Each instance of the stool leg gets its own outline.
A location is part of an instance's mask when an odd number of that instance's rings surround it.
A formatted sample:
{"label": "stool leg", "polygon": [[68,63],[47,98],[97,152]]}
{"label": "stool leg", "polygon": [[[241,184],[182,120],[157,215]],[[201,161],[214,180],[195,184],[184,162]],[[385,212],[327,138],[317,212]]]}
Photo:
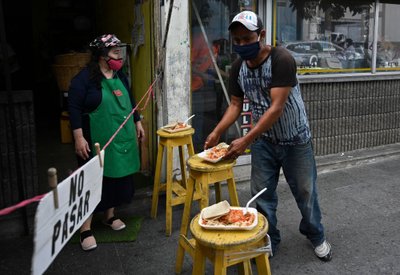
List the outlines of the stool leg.
{"label": "stool leg", "polygon": [[164,146],[160,144],[159,143],[158,148],[157,158],[155,170],[154,184],[153,189],[152,200],[151,217],[154,218],[157,216],[158,201],[159,197],[160,185],[160,179],[161,167],[162,163]]}
{"label": "stool leg", "polygon": [[[238,274],[243,275],[252,275],[252,271],[251,264],[250,260],[246,260],[239,264],[238,265]],[[263,273],[258,273],[261,274]]]}
{"label": "stool leg", "polygon": [[180,164],[182,180],[181,185],[186,188],[186,184],[187,180],[186,171],[185,163],[184,159],[183,146],[179,146],[179,150]]}
{"label": "stool leg", "polygon": [[225,254],[224,256],[225,252],[224,250],[217,250],[215,251],[214,266],[214,275],[226,275],[227,269],[227,267],[224,260]]}
{"label": "stool leg", "polygon": [[203,173],[202,172],[200,185],[201,191],[200,210],[208,206],[209,204],[209,188],[208,177],[207,173]]}
{"label": "stool leg", "polygon": [[264,253],[259,256],[255,258],[257,267],[257,271],[259,275],[260,274],[271,275],[270,265],[269,263],[268,254]]}
{"label": "stool leg", "polygon": [[239,202],[236,187],[235,182],[233,178],[229,178],[228,180],[227,178],[227,183],[232,207],[233,206],[239,206]]}
{"label": "stool leg", "polygon": [[170,237],[172,230],[172,185],[173,155],[173,149],[171,146],[167,146],[167,159],[166,180],[166,235]]}
{"label": "stool leg", "polygon": [[189,223],[190,220],[192,203],[194,192],[194,188],[196,183],[194,179],[190,176],[189,177],[187,184],[186,198],[184,206],[184,210],[182,216],[182,220],[181,225],[180,234],[184,234],[182,235],[187,236]]}
{"label": "stool leg", "polygon": [[216,182],[214,185],[215,189],[215,192],[216,202],[220,202],[221,200],[221,184],[220,182]]}
{"label": "stool leg", "polygon": [[191,176],[189,174],[189,178],[187,182],[187,189],[186,198],[184,206],[184,210],[182,215],[182,219],[180,233],[180,238],[178,242],[177,259],[176,258],[175,272],[180,275],[182,268],[184,257],[185,249],[182,243],[186,241],[184,238],[187,236],[188,232],[188,228],[191,212],[192,201],[194,192],[195,184],[195,182]]}
{"label": "stool leg", "polygon": [[190,140],[187,145],[187,146],[189,157],[193,156],[195,154],[194,150],[193,141],[192,143],[192,139],[190,136]]}
{"label": "stool leg", "polygon": [[[201,245],[197,244],[196,243],[195,256],[193,262],[193,266],[192,275],[201,275],[205,274],[205,268],[206,258],[201,247]],[[218,273],[213,273],[216,274]]]}

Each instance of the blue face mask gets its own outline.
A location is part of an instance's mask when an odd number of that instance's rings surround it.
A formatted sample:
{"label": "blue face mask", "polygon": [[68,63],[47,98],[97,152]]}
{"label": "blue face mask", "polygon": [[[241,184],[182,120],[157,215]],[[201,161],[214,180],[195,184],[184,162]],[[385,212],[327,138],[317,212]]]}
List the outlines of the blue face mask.
{"label": "blue face mask", "polygon": [[255,42],[250,44],[242,45],[233,45],[233,50],[244,60],[251,60],[256,58],[260,50],[259,38],[258,41]]}

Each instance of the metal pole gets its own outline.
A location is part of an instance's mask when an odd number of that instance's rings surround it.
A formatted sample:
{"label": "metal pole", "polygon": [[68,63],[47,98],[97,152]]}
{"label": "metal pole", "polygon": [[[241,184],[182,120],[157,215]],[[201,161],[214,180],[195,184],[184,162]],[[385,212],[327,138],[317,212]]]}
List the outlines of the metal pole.
{"label": "metal pole", "polygon": [[379,7],[379,0],[376,0],[375,2],[374,13],[375,13],[374,20],[374,35],[373,40],[372,59],[372,67],[371,69],[373,74],[377,73],[376,72],[376,66],[377,52],[378,32],[379,24],[378,19],[379,21],[379,14],[380,10]]}
{"label": "metal pole", "polygon": [[164,48],[166,47],[166,43],[169,30],[169,28],[172,12],[174,1],[175,0],[171,0],[168,12],[167,20],[164,34],[162,47]]}

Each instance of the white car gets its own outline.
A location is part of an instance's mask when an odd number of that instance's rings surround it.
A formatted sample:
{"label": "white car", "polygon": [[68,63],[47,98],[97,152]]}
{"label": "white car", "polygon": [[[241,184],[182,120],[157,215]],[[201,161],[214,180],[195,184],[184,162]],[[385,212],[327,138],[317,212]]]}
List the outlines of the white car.
{"label": "white car", "polygon": [[304,67],[316,67],[336,69],[347,68],[349,62],[357,60],[357,61],[363,61],[364,57],[365,56],[357,51],[353,51],[351,55],[348,54],[345,49],[331,42],[325,41],[311,40],[313,41],[300,41],[286,42],[282,44],[293,56],[296,61],[297,66]]}
{"label": "white car", "polygon": [[322,63],[327,59],[336,59],[340,60],[345,59],[345,49],[341,47],[330,42],[324,41],[296,41],[292,42],[286,42],[282,44],[294,57],[298,66],[313,67],[324,67]]}

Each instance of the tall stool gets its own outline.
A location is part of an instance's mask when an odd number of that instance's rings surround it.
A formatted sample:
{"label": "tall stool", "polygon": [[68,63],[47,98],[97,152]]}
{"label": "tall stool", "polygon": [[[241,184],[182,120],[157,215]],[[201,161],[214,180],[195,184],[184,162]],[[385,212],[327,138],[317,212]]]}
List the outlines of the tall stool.
{"label": "tall stool", "polygon": [[[194,132],[193,127],[186,130],[172,133],[159,129],[157,132],[159,139],[158,149],[152,199],[151,217],[154,218],[157,216],[158,201],[160,192],[165,191],[166,193],[166,232],[167,236],[171,236],[172,226],[172,208],[173,206],[185,203],[186,193],[186,186],[187,178],[185,164],[185,158],[183,148],[186,144],[189,157],[194,155],[194,149],[192,141],[192,136]],[[182,180],[180,182],[173,179],[173,151],[174,147],[179,147],[179,157]],[[161,183],[160,177],[161,173],[164,148],[166,148],[166,183]],[[200,198],[198,194],[196,198]]]}
{"label": "tall stool", "polygon": [[176,273],[181,273],[185,250],[194,258],[194,247],[195,243],[194,239],[189,240],[187,237],[191,213],[192,201],[197,199],[197,192],[194,190],[201,190],[200,205],[200,210],[209,205],[209,185],[214,184],[215,188],[216,202],[221,201],[221,189],[220,182],[226,180],[229,192],[230,204],[233,206],[239,206],[239,202],[234,179],[233,167],[236,162],[235,160],[224,160],[217,163],[210,163],[205,161],[198,156],[194,155],[188,159],[187,163],[189,168],[189,177],[187,183],[187,192],[180,232],[180,237],[178,243],[178,247],[176,265]]}
{"label": "tall stool", "polygon": [[258,213],[258,222],[255,228],[251,230],[233,231],[219,231],[203,229],[199,224],[199,214],[193,218],[190,225],[190,229],[195,241],[195,254],[192,274],[200,275],[205,273],[205,266],[206,258],[210,259],[214,266],[214,275],[225,275],[227,271],[227,267],[237,264],[241,264],[239,272],[243,274],[252,274],[250,259],[255,258],[258,274],[269,275],[271,274],[268,256],[268,252],[270,252],[270,248],[268,239],[266,235],[268,230],[268,223],[266,219],[262,214]]}

